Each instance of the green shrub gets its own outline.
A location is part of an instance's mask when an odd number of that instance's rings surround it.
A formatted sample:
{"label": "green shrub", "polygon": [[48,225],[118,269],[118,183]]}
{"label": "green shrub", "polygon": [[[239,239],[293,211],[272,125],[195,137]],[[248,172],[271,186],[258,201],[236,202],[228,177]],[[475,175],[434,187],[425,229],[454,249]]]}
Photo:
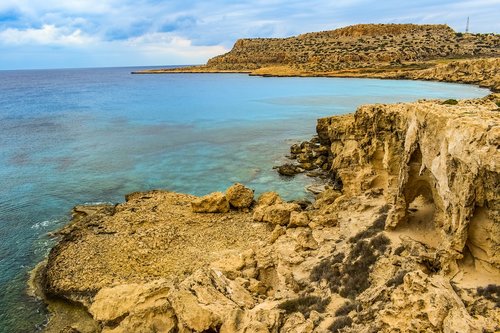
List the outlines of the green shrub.
{"label": "green shrub", "polygon": [[339,332],[340,329],[351,326],[353,321],[352,320],[350,317],[346,316],[343,316],[339,317],[330,325],[329,330],[334,333]]}
{"label": "green shrub", "polygon": [[285,310],[288,315],[295,312],[299,312],[303,314],[305,318],[309,317],[311,311],[316,311],[322,313],[325,311],[326,307],[330,302],[330,298],[322,298],[315,296],[308,295],[289,300],[279,304],[278,308]]}
{"label": "green shrub", "polygon": [[449,99],[441,103],[444,105],[457,105],[458,103],[458,101],[454,99]]}
{"label": "green shrub", "polygon": [[500,106],[500,101],[496,101],[495,103],[499,108]]}

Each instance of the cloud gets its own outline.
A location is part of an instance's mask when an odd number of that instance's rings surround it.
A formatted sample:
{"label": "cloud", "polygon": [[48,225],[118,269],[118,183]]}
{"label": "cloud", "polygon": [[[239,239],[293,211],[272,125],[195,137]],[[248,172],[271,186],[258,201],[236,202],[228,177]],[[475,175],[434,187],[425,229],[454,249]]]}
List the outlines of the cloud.
{"label": "cloud", "polygon": [[94,40],[92,37],[84,35],[81,30],[77,29],[72,31],[67,29],[55,27],[54,25],[44,25],[39,29],[27,29],[23,30],[15,29],[7,29],[0,32],[0,42],[4,44],[11,45],[36,44],[43,45],[57,45],[66,46],[85,45],[93,42]]}
{"label": "cloud", "polygon": [[[228,50],[239,37],[285,37],[312,31],[327,30],[359,23],[446,23],[459,32],[464,30],[466,19],[470,16],[472,32],[500,32],[500,22],[497,17],[500,10],[500,2],[496,0],[425,0],[412,2],[396,0],[377,1],[373,0],[287,0],[214,0],[210,1],[192,0],[43,0],[0,0],[0,64],[3,68],[11,66],[8,60],[25,58],[26,63],[35,66],[37,61],[42,65],[42,60],[32,56],[38,52],[43,56],[43,66],[50,62],[50,48],[57,46],[60,53],[66,52],[67,58],[85,54],[87,63],[82,59],[82,65],[90,66],[123,64],[128,63],[148,65],[152,62],[166,64],[170,62],[182,63],[181,57],[186,57],[185,63],[204,62],[210,57]],[[60,66],[59,58],[53,65]],[[21,60],[16,60],[17,67]]]}
{"label": "cloud", "polygon": [[132,38],[125,41],[116,42],[117,46],[124,49],[133,49],[137,56],[150,62],[164,63],[165,59],[170,59],[171,64],[202,64],[209,58],[226,52],[229,50],[220,45],[210,46],[194,46],[191,40],[169,33],[151,33],[136,38]]}

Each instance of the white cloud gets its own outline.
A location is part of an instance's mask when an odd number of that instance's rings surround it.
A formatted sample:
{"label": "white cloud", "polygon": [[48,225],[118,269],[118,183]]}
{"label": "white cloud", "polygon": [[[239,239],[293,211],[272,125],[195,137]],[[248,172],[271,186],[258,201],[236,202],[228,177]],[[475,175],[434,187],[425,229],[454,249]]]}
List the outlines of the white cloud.
{"label": "white cloud", "polygon": [[191,40],[169,33],[151,33],[136,38],[132,38],[125,41],[117,42],[112,43],[122,48],[125,48],[135,53],[140,57],[151,62],[170,64],[197,64],[204,63],[209,58],[226,52],[229,50],[220,45],[208,46],[194,46]]}
{"label": "white cloud", "polygon": [[[284,37],[314,31],[327,30],[359,23],[446,23],[458,31],[463,30],[467,17],[470,16],[471,32],[500,32],[500,22],[497,17],[500,10],[500,0],[425,0],[414,2],[395,0],[309,0],[216,0],[210,1],[188,0],[0,0],[0,65],[9,66],[5,60],[31,56],[26,62],[30,64],[52,53],[51,46],[58,46],[58,54],[66,54],[68,61],[85,52],[86,58],[80,62],[89,66],[105,66],[130,63],[138,65],[180,63],[204,63],[208,58],[224,52],[233,45],[236,39],[247,37]],[[44,68],[50,60],[43,59]],[[60,61],[54,61],[54,66],[60,66]]]}
{"label": "white cloud", "polygon": [[32,28],[23,30],[10,28],[0,32],[0,41],[4,44],[16,45],[29,44],[52,45],[72,46],[79,45],[85,45],[94,42],[95,39],[82,33],[82,31],[78,29],[74,30],[70,30],[66,28],[60,28],[53,25],[47,25],[49,24],[43,26],[39,29]]}

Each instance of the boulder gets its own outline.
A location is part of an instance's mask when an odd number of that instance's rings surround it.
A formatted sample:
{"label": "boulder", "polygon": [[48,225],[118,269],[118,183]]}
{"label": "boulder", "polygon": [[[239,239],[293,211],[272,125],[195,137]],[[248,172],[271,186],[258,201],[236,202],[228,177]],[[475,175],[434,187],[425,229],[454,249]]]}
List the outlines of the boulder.
{"label": "boulder", "polygon": [[303,212],[292,211],[290,215],[290,222],[288,226],[289,227],[304,227],[308,225],[310,221],[308,216],[307,213]]}
{"label": "boulder", "polygon": [[248,208],[252,205],[254,196],[254,192],[250,189],[239,183],[236,183],[227,189],[226,194],[226,198],[230,205],[235,208],[240,209]]}
{"label": "boulder", "polygon": [[264,212],[263,221],[268,222],[273,224],[284,225],[288,225],[290,221],[290,215],[292,211],[300,211],[300,206],[296,204],[290,203],[279,203],[281,204],[276,204],[266,207]]}
{"label": "boulder", "polygon": [[268,206],[274,204],[283,202],[279,195],[275,192],[263,192],[259,197],[256,203],[260,206],[265,205],[263,206]]}
{"label": "boulder", "polygon": [[293,144],[290,148],[290,152],[293,154],[298,154],[302,153],[302,149],[300,145],[301,144]]}
{"label": "boulder", "polygon": [[196,199],[191,202],[192,211],[198,213],[224,213],[229,211],[230,209],[229,203],[226,198],[224,194],[220,192],[215,192],[202,197]]}
{"label": "boulder", "polygon": [[303,172],[303,169],[300,167],[296,165],[290,164],[285,164],[283,165],[278,167],[277,170],[280,175],[287,176],[293,176],[299,173]]}
{"label": "boulder", "polygon": [[306,162],[301,162],[301,168],[305,169],[303,170],[308,170],[308,171],[316,169],[318,166],[308,161]]}

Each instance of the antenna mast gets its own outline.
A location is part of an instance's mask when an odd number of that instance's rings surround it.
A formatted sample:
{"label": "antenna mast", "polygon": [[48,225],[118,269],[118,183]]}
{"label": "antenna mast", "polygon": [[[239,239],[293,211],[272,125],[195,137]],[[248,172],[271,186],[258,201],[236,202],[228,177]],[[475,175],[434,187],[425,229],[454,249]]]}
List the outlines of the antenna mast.
{"label": "antenna mast", "polygon": [[467,17],[467,21],[466,28],[465,32],[468,33],[469,31],[469,17]]}

